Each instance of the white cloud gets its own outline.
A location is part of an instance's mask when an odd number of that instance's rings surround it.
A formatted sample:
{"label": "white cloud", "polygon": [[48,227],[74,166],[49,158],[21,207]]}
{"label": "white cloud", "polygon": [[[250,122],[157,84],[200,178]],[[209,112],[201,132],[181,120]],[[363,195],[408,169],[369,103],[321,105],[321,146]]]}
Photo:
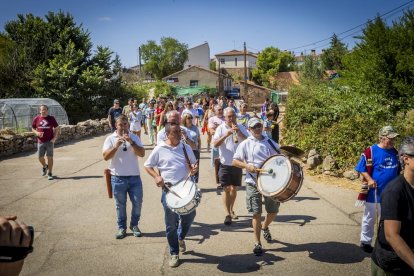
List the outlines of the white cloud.
{"label": "white cloud", "polygon": [[112,19],[113,18],[109,17],[105,16],[107,17],[99,17],[98,20],[101,21],[112,21]]}

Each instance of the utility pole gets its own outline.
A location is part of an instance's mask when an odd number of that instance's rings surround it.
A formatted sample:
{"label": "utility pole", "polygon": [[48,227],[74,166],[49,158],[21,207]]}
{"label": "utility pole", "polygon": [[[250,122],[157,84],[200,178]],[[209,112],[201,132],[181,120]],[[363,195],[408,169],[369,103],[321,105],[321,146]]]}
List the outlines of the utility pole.
{"label": "utility pole", "polygon": [[245,41],[244,44],[244,91],[243,95],[244,94],[246,98],[247,96],[247,78],[248,80],[247,73],[247,64],[246,66],[247,60],[246,43]]}
{"label": "utility pole", "polygon": [[218,94],[221,95],[221,74],[220,70],[221,72],[220,65],[220,58],[217,59],[218,67]]}
{"label": "utility pole", "polygon": [[139,75],[142,77],[143,76],[142,71],[141,56],[141,49],[139,46],[138,51],[138,57],[139,71]]}

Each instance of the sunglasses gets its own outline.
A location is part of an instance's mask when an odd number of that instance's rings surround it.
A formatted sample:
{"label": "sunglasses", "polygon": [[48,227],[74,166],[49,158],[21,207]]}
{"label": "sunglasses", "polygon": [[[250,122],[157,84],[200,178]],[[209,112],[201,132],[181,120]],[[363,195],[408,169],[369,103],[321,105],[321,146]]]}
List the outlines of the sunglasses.
{"label": "sunglasses", "polygon": [[257,124],[254,126],[250,128],[255,129],[259,129],[263,127],[263,125],[261,124]]}
{"label": "sunglasses", "polygon": [[185,119],[193,119],[193,117],[188,117]]}

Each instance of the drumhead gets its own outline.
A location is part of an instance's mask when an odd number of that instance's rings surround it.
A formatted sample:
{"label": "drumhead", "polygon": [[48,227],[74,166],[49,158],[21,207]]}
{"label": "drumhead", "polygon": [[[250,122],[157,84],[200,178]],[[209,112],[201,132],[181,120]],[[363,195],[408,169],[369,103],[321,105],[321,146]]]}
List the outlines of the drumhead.
{"label": "drumhead", "polygon": [[175,185],[170,187],[170,190],[174,191],[177,194],[181,197],[181,199],[175,195],[171,192],[166,193],[166,202],[169,207],[173,209],[175,209],[180,208],[185,206],[194,198],[196,191],[197,187],[195,183],[189,179],[185,182],[185,180],[184,180],[180,182]]}
{"label": "drumhead", "polygon": [[266,170],[266,172],[261,171],[258,175],[258,188],[261,193],[266,196],[272,196],[279,193],[289,183],[291,176],[292,168],[291,163],[289,159],[282,155],[275,155],[268,158],[263,164],[261,168],[262,170]]}

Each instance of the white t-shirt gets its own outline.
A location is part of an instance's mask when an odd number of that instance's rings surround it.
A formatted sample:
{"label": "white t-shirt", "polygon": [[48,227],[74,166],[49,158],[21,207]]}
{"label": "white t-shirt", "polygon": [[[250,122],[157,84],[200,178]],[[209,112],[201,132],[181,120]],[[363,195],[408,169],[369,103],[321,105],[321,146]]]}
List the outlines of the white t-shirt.
{"label": "white t-shirt", "polygon": [[[157,133],[157,144],[162,144],[160,143],[164,141],[168,139],[167,138],[165,131],[165,127]],[[194,142],[196,142],[192,140],[189,132],[188,129],[182,126],[179,127],[186,132],[187,137]]]}
{"label": "white t-shirt", "polygon": [[190,171],[184,153],[183,145],[184,145],[188,155],[191,164],[195,164],[196,160],[195,156],[190,146],[180,142],[176,147],[172,147],[168,145],[164,142],[162,142],[156,146],[147,159],[144,164],[145,167],[150,167],[158,169],[162,178],[163,178],[164,182],[168,182],[174,185],[182,180],[186,179]]}
{"label": "white t-shirt", "polygon": [[[236,143],[235,144],[233,135],[230,136],[226,138],[222,144],[218,147],[219,149],[220,160],[221,164],[226,165],[232,165],[233,156],[238,146],[242,140],[239,134],[237,134],[238,138],[238,143]],[[228,131],[228,130],[232,128],[225,123],[222,123],[222,124],[218,126],[212,140],[213,145],[215,141],[221,137],[226,135]],[[237,126],[243,134],[247,137],[250,135],[243,125],[239,124],[237,124]]]}
{"label": "white t-shirt", "polygon": [[[245,162],[259,168],[267,158],[277,153],[269,143],[270,141],[278,151],[280,149],[280,145],[268,138],[263,136],[263,140],[257,140],[254,136],[250,136],[242,142],[241,142],[234,155],[234,159]],[[252,185],[256,185],[256,181],[257,173],[246,172],[245,182]]]}
{"label": "white t-shirt", "polygon": [[130,120],[130,130],[133,131],[140,131],[141,129],[142,112],[139,109],[137,112],[133,111],[129,114]]}
{"label": "white t-shirt", "polygon": [[[111,171],[111,175],[122,176],[131,176],[140,175],[138,163],[138,156],[134,152],[132,147],[130,143],[126,142],[125,143],[127,151],[123,151],[124,145],[121,145],[117,150],[115,154],[109,161],[109,167],[108,167]],[[119,137],[116,131],[108,136],[105,140],[103,147],[103,152],[115,146],[117,141]],[[144,147],[139,137],[132,133],[129,133],[130,138],[140,147]]]}

